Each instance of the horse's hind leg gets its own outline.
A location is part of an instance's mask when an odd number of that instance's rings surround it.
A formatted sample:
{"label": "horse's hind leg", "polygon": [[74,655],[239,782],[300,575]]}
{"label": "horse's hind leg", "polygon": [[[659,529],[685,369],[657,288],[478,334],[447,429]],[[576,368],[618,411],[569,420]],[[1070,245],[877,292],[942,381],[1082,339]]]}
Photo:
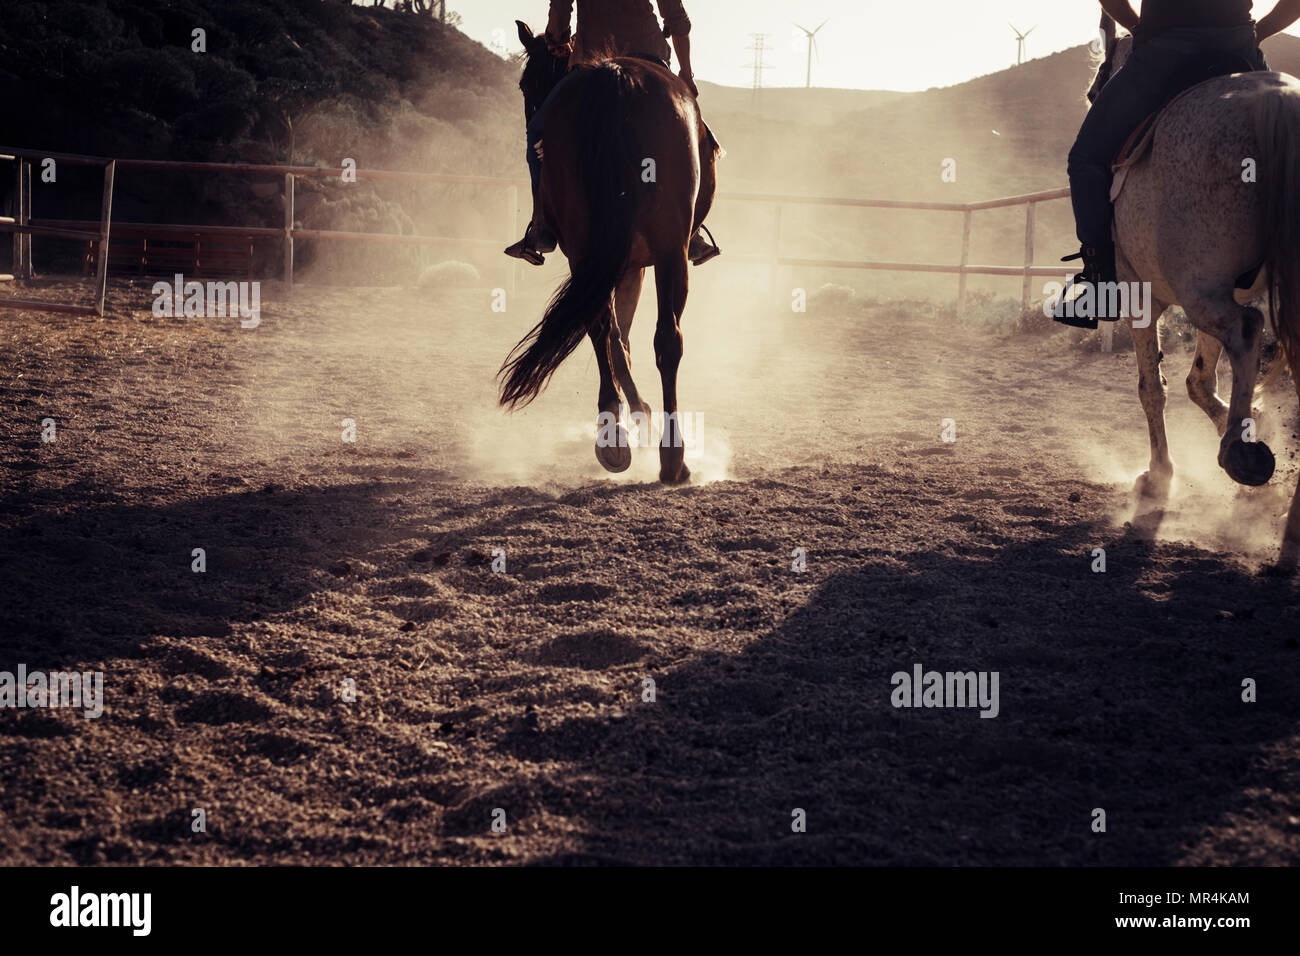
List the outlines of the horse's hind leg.
{"label": "horse's hind leg", "polygon": [[1298,481],[1297,488],[1292,501],[1285,530],[1278,566],[1280,570],[1294,573],[1300,565],[1300,481]]}
{"label": "horse's hind leg", "polygon": [[1246,485],[1263,485],[1272,477],[1275,467],[1274,455],[1265,443],[1256,439],[1252,407],[1259,368],[1260,346],[1264,318],[1259,309],[1238,305],[1228,289],[1222,297],[1188,301],[1183,304],[1197,329],[1208,331],[1221,341],[1231,364],[1233,381],[1226,429],[1220,444],[1219,463],[1233,480]]}
{"label": "horse's hind leg", "polygon": [[660,480],[666,483],[683,483],[689,480],[690,472],[684,461],[684,441],[678,416],[677,395],[677,373],[683,353],[681,321],[688,295],[687,261],[684,246],[669,261],[657,263],[655,267],[658,308],[658,317],[654,341],[656,363],[661,375],[664,404],[664,425],[660,448]]}
{"label": "horse's hind leg", "polygon": [[1223,350],[1223,344],[1207,333],[1198,331],[1193,366],[1186,381],[1189,396],[1194,403],[1203,410],[1214,424],[1220,436],[1224,435],[1227,428],[1229,407],[1217,394],[1217,366]]}
{"label": "horse's hind leg", "polygon": [[[1297,486],[1288,515],[1278,566],[1279,570],[1294,573],[1300,565],[1300,479],[1298,479]],[[1300,375],[1296,375],[1296,387],[1298,396],[1300,396]],[[1300,373],[1300,361],[1292,364],[1292,368]]]}
{"label": "horse's hind leg", "polygon": [[617,287],[615,294],[615,315],[623,348],[630,354],[630,333],[643,285],[645,269],[631,269],[625,275]]}
{"label": "horse's hind leg", "polygon": [[614,380],[609,357],[608,339],[614,318],[607,312],[602,320],[590,330],[589,334],[595,350],[600,380],[598,403],[597,435],[595,449],[597,460],[605,470],[614,473],[625,472],[631,465],[631,453],[627,431],[619,422],[620,406],[620,396]]}
{"label": "horse's hind leg", "polygon": [[644,416],[644,428],[649,429],[651,407],[641,396],[632,378],[630,368],[630,346],[628,335],[643,282],[644,269],[633,269],[626,273],[615,290],[615,322],[610,324],[606,341],[606,347],[614,378],[621,389],[631,412]]}
{"label": "horse's hind leg", "polygon": [[1141,497],[1163,502],[1169,495],[1174,466],[1169,451],[1166,431],[1165,408],[1167,394],[1166,383],[1161,367],[1163,356],[1160,349],[1159,330],[1159,318],[1165,310],[1164,303],[1153,303],[1150,321],[1146,328],[1131,328],[1139,374],[1139,397],[1148,421],[1151,450],[1150,469],[1137,480],[1136,489]]}

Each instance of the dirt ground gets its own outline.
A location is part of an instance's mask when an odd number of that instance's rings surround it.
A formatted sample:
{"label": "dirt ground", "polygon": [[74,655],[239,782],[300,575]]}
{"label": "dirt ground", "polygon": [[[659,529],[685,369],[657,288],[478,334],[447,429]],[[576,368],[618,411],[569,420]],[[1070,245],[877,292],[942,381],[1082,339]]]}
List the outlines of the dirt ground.
{"label": "dirt ground", "polygon": [[[542,309],[532,292],[494,313],[491,291],[346,290],[264,283],[259,328],[220,318],[154,318],[148,283],[114,282],[105,318],[0,312],[0,670],[102,670],[106,712],[96,720],[65,710],[0,710],[0,863],[1157,865],[1300,863],[1300,582],[1267,574],[1297,475],[1295,393],[1288,384],[1267,402],[1280,471],[1268,488],[1240,491],[1217,471],[1213,429],[1181,390],[1190,356],[1169,346],[1171,436],[1181,480],[1166,512],[1138,515],[1130,489],[1148,454],[1132,356],[1072,346],[1069,333],[1034,334],[954,321],[922,303],[789,309],[790,296],[746,290],[719,265],[699,274],[687,319],[681,406],[702,423],[689,487],[658,486],[654,450],[640,449],[627,476],[607,477],[594,462],[595,364],[582,349],[532,408],[510,418],[493,407],[492,374]],[[892,707],[892,673],[924,669],[999,673],[1000,712]],[[633,337],[641,389],[657,397],[648,306]],[[1242,702],[1243,680],[1257,681],[1258,702]],[[57,440],[41,441],[43,419],[56,420]],[[192,832],[193,809],[206,812],[206,832]]]}

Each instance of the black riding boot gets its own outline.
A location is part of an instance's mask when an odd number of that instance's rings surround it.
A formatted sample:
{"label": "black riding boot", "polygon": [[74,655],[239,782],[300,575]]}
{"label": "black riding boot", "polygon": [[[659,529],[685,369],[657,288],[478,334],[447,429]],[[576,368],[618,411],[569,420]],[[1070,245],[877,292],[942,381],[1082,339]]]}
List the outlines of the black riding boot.
{"label": "black riding boot", "polygon": [[1079,253],[1062,258],[1062,262],[1083,260],[1083,269],[1063,291],[1054,311],[1054,320],[1076,328],[1097,329],[1099,321],[1118,321],[1121,317],[1118,308],[1111,308],[1112,304],[1118,305],[1118,298],[1109,292],[1117,281],[1117,273],[1114,244],[1103,246],[1084,246]]}
{"label": "black riding boot", "polygon": [[504,250],[506,254],[539,266],[544,264],[544,254],[554,251],[557,245],[555,236],[543,226],[538,226],[534,223],[530,222],[523,239]]}

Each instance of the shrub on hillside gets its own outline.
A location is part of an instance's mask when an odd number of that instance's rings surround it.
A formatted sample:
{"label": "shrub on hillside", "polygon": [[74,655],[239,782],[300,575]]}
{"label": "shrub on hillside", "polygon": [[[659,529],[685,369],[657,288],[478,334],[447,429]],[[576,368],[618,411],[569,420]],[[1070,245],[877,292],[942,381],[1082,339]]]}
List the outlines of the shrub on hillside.
{"label": "shrub on hillside", "polygon": [[1020,302],[1012,298],[996,295],[990,292],[979,291],[968,293],[963,319],[967,323],[986,325],[1005,325],[1016,326],[1023,316],[1023,310]]}
{"label": "shrub on hillside", "polygon": [[844,285],[832,283],[826,283],[811,293],[808,298],[808,304],[810,311],[821,313],[842,313],[854,309],[858,304],[858,295],[855,289]]}
{"label": "shrub on hillside", "polygon": [[[418,274],[423,264],[424,251],[420,246],[391,243],[375,243],[357,240],[305,242],[302,258],[305,270],[315,278],[325,281],[361,285],[409,284],[412,275]],[[342,187],[305,184],[305,189],[321,189],[305,203],[300,222],[303,228],[352,232],[411,235],[415,233],[413,222],[401,205],[382,199],[362,183]]]}
{"label": "shrub on hillside", "polygon": [[458,261],[445,261],[425,268],[420,274],[417,283],[420,288],[434,289],[445,288],[470,288],[478,285],[481,281],[479,272],[472,264]]}

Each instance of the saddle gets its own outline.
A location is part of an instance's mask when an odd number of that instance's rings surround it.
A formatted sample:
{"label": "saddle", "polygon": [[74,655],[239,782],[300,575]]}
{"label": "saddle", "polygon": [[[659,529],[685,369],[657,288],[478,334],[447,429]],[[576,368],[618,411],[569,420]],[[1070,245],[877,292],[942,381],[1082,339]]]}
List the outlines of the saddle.
{"label": "saddle", "polygon": [[1122,188],[1124,177],[1121,173],[1141,161],[1149,150],[1154,129],[1161,115],[1175,103],[1201,84],[1222,76],[1255,71],[1255,65],[1244,57],[1226,56],[1208,60],[1192,60],[1169,83],[1162,105],[1139,124],[1114,159],[1112,166],[1116,176],[1111,195],[1112,203],[1116,200]]}
{"label": "saddle", "polygon": [[[1192,61],[1170,82],[1169,94],[1160,109],[1148,116],[1131,135],[1113,161],[1112,168],[1114,175],[1110,196],[1113,205],[1121,194],[1130,171],[1142,162],[1150,152],[1154,138],[1155,129],[1161,116],[1176,103],[1204,83],[1222,76],[1255,71],[1255,65],[1244,58],[1229,56],[1207,61]],[[1238,277],[1235,284],[1238,289],[1245,290],[1252,288],[1262,268],[1262,264]]]}
{"label": "saddle", "polygon": [[663,67],[671,71],[671,64],[661,57],[653,54],[633,52],[625,55],[631,58],[638,59],[650,62]]}

